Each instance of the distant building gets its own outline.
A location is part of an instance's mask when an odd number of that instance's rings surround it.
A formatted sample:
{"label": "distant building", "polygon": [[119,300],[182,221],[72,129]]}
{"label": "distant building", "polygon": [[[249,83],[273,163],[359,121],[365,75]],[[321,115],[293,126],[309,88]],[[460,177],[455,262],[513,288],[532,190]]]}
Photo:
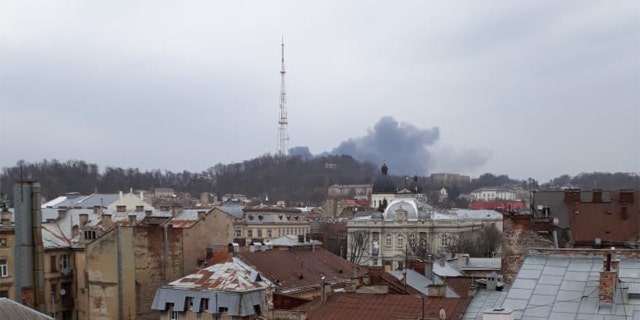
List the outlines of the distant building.
{"label": "distant building", "polygon": [[284,208],[267,206],[265,207],[244,207],[242,210],[242,218],[234,220],[235,239],[244,239],[245,243],[258,242],[262,242],[288,235],[302,236],[304,237],[311,233],[311,225],[304,214],[299,209],[293,208]]}
{"label": "distant building", "polygon": [[68,209],[86,209],[101,208],[120,212],[133,211],[145,211],[154,209],[150,204],[145,201],[143,191],[135,195],[132,190],[128,194],[121,191],[117,194],[104,194],[96,193],[89,195],[82,195],[76,192],[68,193],[64,196],[58,197],[43,204],[41,208]]}
{"label": "distant building", "polygon": [[408,177],[405,178],[405,185],[401,188],[397,187],[392,178],[388,174],[388,167],[385,162],[381,168],[381,174],[376,178],[372,187],[371,206],[381,211],[393,200],[403,198],[422,198],[426,202],[426,198],[423,193],[423,187],[419,184],[417,176],[413,178],[410,183]]}
{"label": "distant building", "polygon": [[548,218],[553,221],[554,230],[558,232],[561,241],[569,246],[594,247],[624,246],[625,242],[640,234],[640,190],[625,190],[613,191],[596,189],[592,190],[569,189],[562,191],[538,191],[534,192],[533,211],[533,217]]}
{"label": "distant building", "polygon": [[335,199],[342,199],[346,198],[350,199],[359,198],[369,199],[371,195],[372,191],[372,185],[368,184],[356,185],[339,185],[335,184],[328,188],[328,197]]}
{"label": "distant building", "polygon": [[471,196],[474,200],[479,201],[486,201],[503,200],[512,201],[517,200],[515,191],[507,188],[499,187],[484,187],[475,190],[471,192]]}

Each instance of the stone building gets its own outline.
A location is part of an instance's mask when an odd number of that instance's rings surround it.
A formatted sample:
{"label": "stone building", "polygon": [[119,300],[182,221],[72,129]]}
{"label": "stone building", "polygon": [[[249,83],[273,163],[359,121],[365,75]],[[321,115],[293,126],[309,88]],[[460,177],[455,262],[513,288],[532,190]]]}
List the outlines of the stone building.
{"label": "stone building", "polygon": [[399,198],[390,202],[384,212],[371,212],[352,219],[347,224],[347,257],[361,265],[372,266],[383,266],[386,271],[397,269],[401,267],[408,256],[415,256],[424,260],[428,254],[434,255],[448,250],[448,246],[459,237],[468,235],[483,228],[488,224],[495,224],[497,228],[501,229],[502,215],[496,213],[488,217],[485,215],[477,216],[466,211],[458,215],[456,211],[447,213],[436,212],[420,198]]}

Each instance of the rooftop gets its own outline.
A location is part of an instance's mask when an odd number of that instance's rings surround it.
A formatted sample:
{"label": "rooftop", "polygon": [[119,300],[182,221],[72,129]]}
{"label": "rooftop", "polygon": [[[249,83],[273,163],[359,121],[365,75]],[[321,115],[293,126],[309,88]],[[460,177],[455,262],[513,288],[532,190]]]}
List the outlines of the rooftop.
{"label": "rooftop", "polygon": [[[238,253],[239,258],[244,262],[254,268],[284,291],[297,288],[315,286],[319,286],[321,282],[321,278],[324,274],[326,283],[339,283],[349,281],[354,274],[355,265],[322,248],[315,248],[314,250],[310,249],[288,250],[272,250],[251,252],[247,251],[242,251]],[[367,271],[357,268],[357,276],[363,276]]]}

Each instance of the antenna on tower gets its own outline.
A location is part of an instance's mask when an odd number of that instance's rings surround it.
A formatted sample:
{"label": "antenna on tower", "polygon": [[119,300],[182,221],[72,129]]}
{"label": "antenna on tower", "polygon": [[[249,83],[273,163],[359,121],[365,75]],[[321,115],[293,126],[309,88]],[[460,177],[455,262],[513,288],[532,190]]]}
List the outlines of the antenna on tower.
{"label": "antenna on tower", "polygon": [[285,77],[284,50],[284,40],[282,37],[281,48],[281,72],[280,70],[281,78],[281,83],[279,111],[279,122],[278,120],[279,128],[278,135],[277,156],[283,157],[287,155],[289,137],[288,134],[288,123],[286,105]]}

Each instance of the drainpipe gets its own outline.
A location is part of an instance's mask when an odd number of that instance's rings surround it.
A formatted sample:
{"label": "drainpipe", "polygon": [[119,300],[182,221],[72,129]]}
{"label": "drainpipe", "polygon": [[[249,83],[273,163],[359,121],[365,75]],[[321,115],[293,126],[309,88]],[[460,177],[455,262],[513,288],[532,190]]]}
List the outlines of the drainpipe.
{"label": "drainpipe", "polygon": [[119,224],[116,230],[117,248],[117,263],[118,285],[118,311],[119,319],[124,319],[123,312],[123,303],[124,301],[123,296],[123,292],[122,265],[122,258],[121,241],[120,236],[121,238],[121,227]]}
{"label": "drainpipe", "polygon": [[162,225],[163,229],[163,280],[167,281],[167,270],[168,250],[168,222],[171,220],[168,220]]}

